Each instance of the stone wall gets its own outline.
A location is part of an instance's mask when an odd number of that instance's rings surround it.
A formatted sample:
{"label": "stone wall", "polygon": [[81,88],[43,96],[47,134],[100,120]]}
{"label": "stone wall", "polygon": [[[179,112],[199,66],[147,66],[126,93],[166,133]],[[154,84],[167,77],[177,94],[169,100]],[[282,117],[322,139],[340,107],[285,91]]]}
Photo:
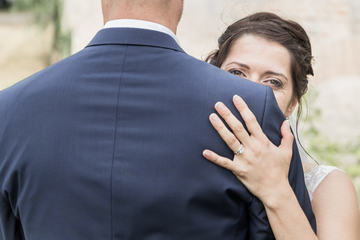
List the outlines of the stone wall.
{"label": "stone wall", "polygon": [[45,29],[31,24],[33,21],[33,15],[26,13],[16,13],[0,12],[0,90],[10,86],[16,82],[48,66],[52,44],[52,25]]}
{"label": "stone wall", "polygon": [[90,41],[93,38],[97,31],[101,29],[103,25],[103,22],[101,8],[101,0],[63,0],[64,4],[63,22],[64,30],[65,32],[70,31],[72,36],[72,54],[84,48]]}

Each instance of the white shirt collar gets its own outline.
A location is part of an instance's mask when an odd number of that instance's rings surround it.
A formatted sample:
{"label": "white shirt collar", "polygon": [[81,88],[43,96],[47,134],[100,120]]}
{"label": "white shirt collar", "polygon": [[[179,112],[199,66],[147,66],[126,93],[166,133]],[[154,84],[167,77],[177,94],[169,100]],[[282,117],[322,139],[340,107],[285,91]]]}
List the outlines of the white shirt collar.
{"label": "white shirt collar", "polygon": [[160,24],[152,22],[142,20],[130,19],[115,19],[117,20],[112,20],[107,22],[104,27],[105,28],[137,28],[151,30],[162,32],[171,36],[178,44],[180,47],[180,43],[176,35],[168,28]]}

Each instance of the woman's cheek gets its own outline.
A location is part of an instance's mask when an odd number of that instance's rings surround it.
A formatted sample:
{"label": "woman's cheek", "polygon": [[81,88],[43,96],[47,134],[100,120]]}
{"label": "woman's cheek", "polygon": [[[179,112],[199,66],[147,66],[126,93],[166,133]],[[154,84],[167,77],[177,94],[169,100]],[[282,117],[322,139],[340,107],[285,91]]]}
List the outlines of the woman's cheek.
{"label": "woman's cheek", "polygon": [[287,107],[284,107],[288,104],[285,103],[285,100],[283,96],[281,95],[283,94],[281,94],[276,91],[274,91],[274,94],[278,105],[282,112],[285,114],[286,110],[285,108]]}

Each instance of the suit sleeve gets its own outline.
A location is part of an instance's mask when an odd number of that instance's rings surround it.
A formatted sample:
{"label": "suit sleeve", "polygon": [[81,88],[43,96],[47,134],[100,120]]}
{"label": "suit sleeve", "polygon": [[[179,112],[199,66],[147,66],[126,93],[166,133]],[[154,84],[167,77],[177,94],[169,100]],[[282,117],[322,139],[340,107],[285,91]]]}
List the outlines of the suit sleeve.
{"label": "suit sleeve", "polygon": [[7,178],[9,171],[9,164],[6,163],[12,162],[6,156],[6,152],[3,147],[5,143],[10,142],[4,140],[4,135],[6,123],[11,119],[8,108],[12,105],[9,99],[2,97],[10,92],[3,90],[0,95],[0,100],[1,104],[0,107],[0,148],[0,240],[20,240],[24,239],[23,232],[20,221],[15,217],[8,195],[9,191],[6,190],[9,182],[16,186],[14,183]]}
{"label": "suit sleeve", "polygon": [[[295,141],[293,142],[293,155],[291,161],[289,172],[289,182],[302,208],[315,232],[316,229],[315,222],[315,217],[312,211],[309,196],[304,181],[304,176],[301,161]],[[267,86],[263,117],[259,122],[264,132],[270,141],[277,146],[279,146],[281,142],[281,133],[280,129],[285,117],[279,108],[271,88]],[[249,225],[249,239],[275,239],[272,232],[271,228],[269,227],[269,223],[263,205],[259,199],[255,197],[253,202],[249,207],[250,220]]]}

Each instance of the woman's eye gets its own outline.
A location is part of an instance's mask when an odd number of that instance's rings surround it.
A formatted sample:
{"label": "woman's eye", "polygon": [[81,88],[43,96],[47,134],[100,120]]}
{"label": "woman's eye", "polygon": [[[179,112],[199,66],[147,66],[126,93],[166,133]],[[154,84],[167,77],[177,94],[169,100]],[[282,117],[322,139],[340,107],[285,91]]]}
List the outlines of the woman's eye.
{"label": "woman's eye", "polygon": [[229,70],[228,72],[235,75],[243,77],[247,77],[246,76],[242,71],[235,69],[231,69],[233,70]]}
{"label": "woman's eye", "polygon": [[278,87],[282,87],[282,83],[278,80],[272,79],[267,81],[269,82],[268,83],[272,86]]}

